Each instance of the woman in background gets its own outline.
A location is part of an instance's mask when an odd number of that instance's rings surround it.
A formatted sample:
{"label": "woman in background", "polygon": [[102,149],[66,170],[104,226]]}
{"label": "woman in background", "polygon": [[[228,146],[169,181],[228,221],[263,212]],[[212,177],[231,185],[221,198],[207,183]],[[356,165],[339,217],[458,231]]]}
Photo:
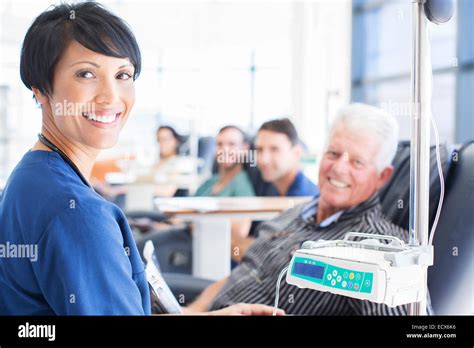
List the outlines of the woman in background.
{"label": "woman in background", "polygon": [[155,168],[158,170],[162,169],[166,170],[166,167],[170,167],[173,168],[173,162],[178,156],[179,152],[179,148],[181,145],[181,136],[177,133],[175,129],[170,126],[160,126],[157,131],[157,141],[159,145],[159,161]]}

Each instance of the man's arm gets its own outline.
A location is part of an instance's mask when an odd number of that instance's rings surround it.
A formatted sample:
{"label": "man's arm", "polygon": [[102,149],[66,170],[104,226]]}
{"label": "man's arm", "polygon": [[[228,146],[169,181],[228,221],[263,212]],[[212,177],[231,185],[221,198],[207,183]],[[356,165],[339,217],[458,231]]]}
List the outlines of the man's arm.
{"label": "man's arm", "polygon": [[235,262],[240,262],[243,256],[248,248],[253,242],[255,238],[249,236],[252,221],[248,219],[234,219],[231,223],[231,257]]}
{"label": "man's arm", "polygon": [[228,279],[228,276],[212,284],[205,289],[199,296],[196,300],[183,309],[184,314],[193,314],[208,311],[210,305],[222,287],[224,286]]}
{"label": "man's arm", "polygon": [[250,246],[255,240],[255,238],[251,237],[244,237],[240,238],[232,238],[231,245],[231,257],[234,261],[239,262],[243,259],[242,258]]}
{"label": "man's arm", "polygon": [[252,223],[253,222],[249,219],[235,219],[231,220],[231,233],[232,239],[236,238],[238,239],[247,237],[249,234]]}

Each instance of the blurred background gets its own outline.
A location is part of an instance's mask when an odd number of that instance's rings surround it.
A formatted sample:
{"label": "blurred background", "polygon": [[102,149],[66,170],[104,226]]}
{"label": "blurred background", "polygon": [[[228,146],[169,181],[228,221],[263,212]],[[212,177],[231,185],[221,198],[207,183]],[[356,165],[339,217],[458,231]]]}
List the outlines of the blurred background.
{"label": "blurred background", "polygon": [[[100,159],[117,158],[131,158],[144,164],[152,163],[158,155],[156,131],[160,125],[171,125],[188,139],[187,155],[198,156],[197,142],[199,138],[215,136],[220,127],[231,124],[239,126],[251,135],[267,120],[286,117],[293,121],[306,148],[302,163],[305,173],[317,184],[316,168],[330,119],[340,107],[352,101],[360,101],[380,106],[396,116],[401,126],[400,139],[408,139],[410,134],[409,108],[411,95],[410,75],[411,65],[411,0],[383,0],[265,1],[150,1],[104,0],[103,4],[128,22],[135,34],[142,50],[143,70],[136,84],[136,105],[116,147],[103,152]],[[22,84],[19,74],[19,60],[22,41],[27,29],[37,15],[56,2],[49,0],[22,1],[16,0],[2,0],[0,6],[0,182],[5,182],[17,162],[34,143],[41,126],[41,112],[34,102],[31,92]],[[433,111],[439,127],[441,142],[461,143],[473,137],[474,45],[474,0],[457,0],[455,17],[445,25],[437,26],[430,24],[434,78]]]}

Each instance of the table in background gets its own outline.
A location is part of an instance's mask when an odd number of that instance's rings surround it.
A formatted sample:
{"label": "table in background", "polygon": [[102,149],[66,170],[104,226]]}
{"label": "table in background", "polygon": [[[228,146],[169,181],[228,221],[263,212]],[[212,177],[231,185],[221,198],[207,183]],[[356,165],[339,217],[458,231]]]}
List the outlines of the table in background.
{"label": "table in background", "polygon": [[181,198],[155,198],[155,207],[162,213],[173,215],[181,219],[193,222],[193,275],[198,277],[216,280],[226,277],[230,274],[231,246],[231,219],[270,220],[283,211],[291,208],[298,204],[309,201],[313,197],[228,197],[224,198],[204,197],[185,197]]}

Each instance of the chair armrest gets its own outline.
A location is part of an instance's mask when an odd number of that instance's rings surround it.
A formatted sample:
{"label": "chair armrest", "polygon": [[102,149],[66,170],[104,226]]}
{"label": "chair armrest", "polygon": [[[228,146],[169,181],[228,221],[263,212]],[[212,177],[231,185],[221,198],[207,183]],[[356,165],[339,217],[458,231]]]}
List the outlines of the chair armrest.
{"label": "chair armrest", "polygon": [[194,277],[190,275],[173,273],[162,273],[163,277],[176,298],[181,305],[184,306],[192,302],[203,290],[214,282],[212,280]]}

